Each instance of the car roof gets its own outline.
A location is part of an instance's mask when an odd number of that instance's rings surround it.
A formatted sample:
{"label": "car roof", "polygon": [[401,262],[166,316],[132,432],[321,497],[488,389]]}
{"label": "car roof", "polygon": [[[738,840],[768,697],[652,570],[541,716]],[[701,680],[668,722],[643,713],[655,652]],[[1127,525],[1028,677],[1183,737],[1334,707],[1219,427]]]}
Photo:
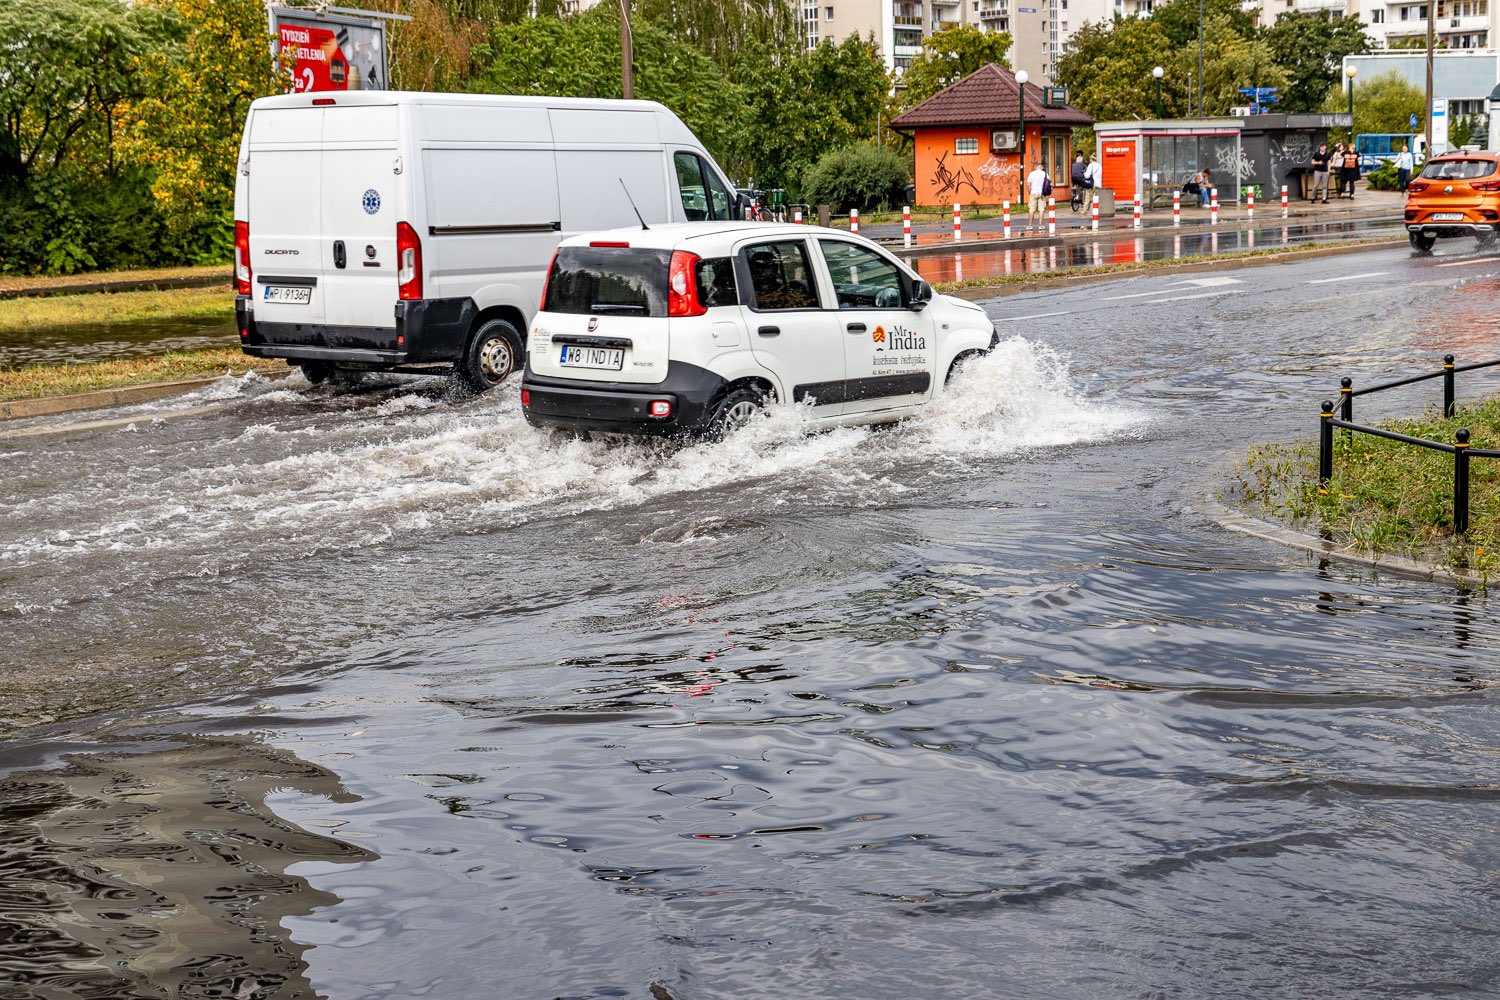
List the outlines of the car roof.
{"label": "car roof", "polygon": [[580,234],[561,241],[561,246],[586,246],[594,242],[626,243],[633,248],[670,250],[682,247],[686,244],[732,244],[744,237],[784,238],[805,238],[810,236],[851,238],[848,232],[812,225],[771,223],[744,221],[713,221],[649,225],[648,229],[636,226]]}
{"label": "car roof", "polygon": [[1459,149],[1455,150],[1449,150],[1431,157],[1428,162],[1436,160],[1451,159],[1500,159],[1500,152],[1485,150],[1468,150]]}

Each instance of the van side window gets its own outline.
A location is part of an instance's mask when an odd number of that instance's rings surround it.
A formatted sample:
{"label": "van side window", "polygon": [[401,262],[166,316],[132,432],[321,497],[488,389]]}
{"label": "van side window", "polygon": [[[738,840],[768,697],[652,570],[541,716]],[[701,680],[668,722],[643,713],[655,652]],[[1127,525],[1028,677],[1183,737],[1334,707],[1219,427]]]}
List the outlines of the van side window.
{"label": "van side window", "polygon": [[732,201],[731,196],[712,169],[700,161],[702,172],[708,192],[710,206],[714,220],[726,220],[730,218]]}
{"label": "van side window", "polygon": [[753,245],[743,251],[751,284],[751,307],[757,311],[819,308],[820,305],[805,243],[796,240]]}
{"label": "van side window", "polygon": [[706,307],[712,307],[738,304],[737,288],[731,258],[706,258],[697,264],[696,277],[700,302]]}
{"label": "van side window", "polygon": [[897,267],[890,261],[869,249],[838,240],[820,240],[819,244],[832,279],[839,309],[901,308],[905,303],[902,277]]}
{"label": "van side window", "polygon": [[701,161],[692,153],[679,152],[674,155],[674,159],[683,209],[688,221],[704,221],[712,218],[708,192],[705,186]]}

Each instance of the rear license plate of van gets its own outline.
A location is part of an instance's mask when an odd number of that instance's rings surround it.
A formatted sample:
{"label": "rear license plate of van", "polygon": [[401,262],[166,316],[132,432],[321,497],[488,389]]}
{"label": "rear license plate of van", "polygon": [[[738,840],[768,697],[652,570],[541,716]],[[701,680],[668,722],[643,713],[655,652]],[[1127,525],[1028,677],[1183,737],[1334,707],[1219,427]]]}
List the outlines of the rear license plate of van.
{"label": "rear license plate of van", "polygon": [[1463,213],[1434,213],[1431,217],[1431,221],[1463,221],[1464,217]]}
{"label": "rear license plate of van", "polygon": [[568,345],[561,348],[560,364],[565,367],[619,370],[623,367],[623,349],[585,347]]}
{"label": "rear license plate of van", "polygon": [[263,297],[264,301],[291,304],[310,304],[312,292],[312,288],[308,286],[288,286],[266,285]]}

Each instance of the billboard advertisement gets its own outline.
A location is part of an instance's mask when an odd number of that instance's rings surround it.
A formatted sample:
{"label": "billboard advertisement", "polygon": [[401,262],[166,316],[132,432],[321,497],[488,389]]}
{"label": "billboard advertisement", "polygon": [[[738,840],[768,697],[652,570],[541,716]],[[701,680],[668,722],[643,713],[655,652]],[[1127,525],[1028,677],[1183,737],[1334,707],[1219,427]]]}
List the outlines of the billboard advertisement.
{"label": "billboard advertisement", "polygon": [[271,30],[280,52],[291,55],[292,92],[388,89],[384,24],[380,21],[305,10],[271,8]]}

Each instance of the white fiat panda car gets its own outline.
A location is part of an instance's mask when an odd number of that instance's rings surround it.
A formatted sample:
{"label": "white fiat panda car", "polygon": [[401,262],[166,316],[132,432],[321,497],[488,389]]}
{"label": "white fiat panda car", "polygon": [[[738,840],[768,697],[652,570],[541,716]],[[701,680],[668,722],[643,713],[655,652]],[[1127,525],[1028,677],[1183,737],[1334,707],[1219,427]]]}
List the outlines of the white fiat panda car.
{"label": "white fiat panda car", "polygon": [[957,298],[934,295],[929,285],[880,247],[856,235],[818,227],[740,222],[712,222],[639,227],[577,236],[559,244],[546,279],[541,306],[529,328],[521,401],[526,420],[535,425],[582,431],[718,435],[751,419],[772,399],[808,404],[819,424],[889,423],[910,416],[935,397],[959,362],[993,349],[999,335],[981,308]]}

